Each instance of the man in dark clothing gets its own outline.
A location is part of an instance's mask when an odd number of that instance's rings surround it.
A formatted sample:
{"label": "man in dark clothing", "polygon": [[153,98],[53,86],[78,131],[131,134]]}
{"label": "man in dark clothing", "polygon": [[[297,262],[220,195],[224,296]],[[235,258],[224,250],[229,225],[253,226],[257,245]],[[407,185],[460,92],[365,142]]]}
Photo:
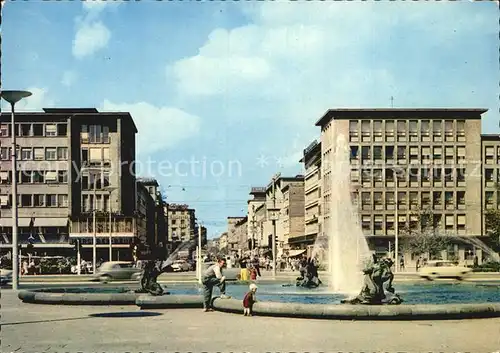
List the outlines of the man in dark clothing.
{"label": "man in dark clothing", "polygon": [[257,276],[261,277],[260,268],[260,262],[258,257],[256,255],[253,259],[253,266],[255,269],[257,273]]}
{"label": "man in dark clothing", "polygon": [[220,290],[221,295],[220,296],[221,299],[227,299],[231,297],[225,294],[226,288],[225,278],[222,274],[222,269],[225,265],[225,258],[220,258],[217,263],[209,267],[204,273],[202,277],[202,282],[204,290],[204,311],[207,312],[212,311],[211,307],[211,303],[213,287],[217,286]]}

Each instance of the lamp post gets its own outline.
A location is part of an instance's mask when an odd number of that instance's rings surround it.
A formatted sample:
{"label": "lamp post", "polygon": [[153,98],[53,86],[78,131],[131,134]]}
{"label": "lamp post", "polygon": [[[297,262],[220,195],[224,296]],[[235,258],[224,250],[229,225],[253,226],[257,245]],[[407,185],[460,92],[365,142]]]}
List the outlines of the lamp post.
{"label": "lamp post", "polygon": [[31,96],[32,92],[24,91],[10,90],[6,91],[4,89],[1,93],[1,97],[11,105],[11,134],[12,150],[11,154],[12,168],[12,258],[13,270],[12,289],[17,291],[19,282],[19,272],[18,249],[18,216],[17,193],[17,167],[16,154],[17,150],[16,141],[15,114],[15,104],[22,99]]}
{"label": "lamp post", "polygon": [[198,280],[201,285],[202,283],[202,265],[201,261],[202,259],[201,255],[202,241],[202,224],[200,221],[198,224],[198,249],[197,260],[198,276]]}

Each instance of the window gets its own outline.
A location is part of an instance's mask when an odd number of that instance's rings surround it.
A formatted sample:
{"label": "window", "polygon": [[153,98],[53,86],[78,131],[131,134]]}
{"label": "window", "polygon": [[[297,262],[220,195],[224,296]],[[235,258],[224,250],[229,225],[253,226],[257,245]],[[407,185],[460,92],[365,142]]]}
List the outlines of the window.
{"label": "window", "polygon": [[106,161],[110,161],[110,149],[106,147],[107,148],[103,148],[103,160]]}
{"label": "window", "polygon": [[57,149],[55,148],[46,148],[45,153],[45,159],[48,160],[57,160]]}
{"label": "window", "polygon": [[374,192],[374,202],[375,210],[383,210],[384,208],[383,201],[382,192]]}
{"label": "window", "polygon": [[0,182],[4,183],[5,182],[9,181],[10,180],[9,176],[9,172],[5,171],[0,171]]}
{"label": "window", "polygon": [[446,164],[453,164],[454,162],[454,147],[448,146],[446,147],[445,148],[445,160]]}
{"label": "window", "polygon": [[23,194],[21,195],[20,206],[25,207],[31,207],[33,206],[33,202],[32,195],[27,194]]}
{"label": "window", "polygon": [[491,187],[494,186],[494,170],[492,169],[485,169],[485,174],[484,179],[485,177],[485,183],[487,187]]}
{"label": "window", "polygon": [[422,141],[430,141],[430,137],[429,139],[430,133],[430,121],[428,120],[422,120],[421,123],[421,133]]}
{"label": "window", "polygon": [[421,148],[421,158],[422,162],[425,162],[430,160],[431,156],[431,148],[426,146]]}
{"label": "window", "polygon": [[371,193],[369,192],[362,192],[362,208],[365,210],[370,210],[372,206],[371,201]]}
{"label": "window", "polygon": [[465,209],[465,191],[457,191],[456,201],[457,205],[457,209]]}
{"label": "window", "polygon": [[430,186],[431,172],[431,170],[427,168],[421,168],[420,171],[421,182],[423,187],[426,187]]}
{"label": "window", "polygon": [[370,146],[363,146],[362,149],[362,162],[365,164],[370,161],[371,161],[371,155]]}
{"label": "window", "polygon": [[465,186],[465,177],[466,169],[464,168],[459,168],[455,170],[456,174],[457,186],[458,186],[460,187]]}
{"label": "window", "polygon": [[385,169],[385,178],[387,183],[393,183],[394,181],[394,170],[392,169]]}
{"label": "window", "polygon": [[386,142],[393,142],[395,141],[394,137],[395,133],[395,125],[393,120],[388,120],[387,122],[386,120],[385,126]]}
{"label": "window", "polygon": [[441,209],[442,201],[442,193],[438,191],[437,192],[433,192],[433,204],[435,209]]}
{"label": "window", "polygon": [[442,147],[438,146],[440,147],[434,147],[433,150],[433,159],[437,161],[443,160],[442,159]]}
{"label": "window", "polygon": [[380,120],[375,120],[373,123],[374,136],[374,140],[377,142],[382,142],[382,121]]}
{"label": "window", "polygon": [[374,233],[377,235],[382,235],[383,233],[383,216],[381,215],[375,215],[374,218]]}
{"label": "window", "polygon": [[456,218],[452,215],[446,215],[445,218],[445,229],[448,230],[453,230],[454,226],[454,218]]}
{"label": "window", "polygon": [[57,135],[60,136],[67,136],[67,124],[63,123],[57,125]]}
{"label": "window", "polygon": [[370,142],[370,121],[366,120],[363,120],[361,124],[362,136],[362,141],[365,142]]}
{"label": "window", "polygon": [[433,137],[434,141],[442,141],[442,121],[440,120],[434,120],[432,124],[433,126]]}
{"label": "window", "polygon": [[385,149],[385,155],[386,161],[391,160],[394,158],[394,146],[386,146]]}
{"label": "window", "polygon": [[46,171],[45,174],[45,182],[48,183],[53,183],[58,182],[58,176],[57,172],[53,171]]}
{"label": "window", "polygon": [[460,215],[457,215],[457,230],[459,235],[463,235],[465,234],[466,226],[466,216],[462,214],[458,214]]}
{"label": "window", "polygon": [[410,186],[415,187],[419,186],[418,185],[418,177],[419,169],[413,168],[411,168],[410,171],[410,176],[409,174],[410,182]]}
{"label": "window", "polygon": [[453,192],[451,191],[446,191],[445,194],[445,208],[449,210],[450,210],[454,209],[454,205]]}
{"label": "window", "polygon": [[407,201],[407,196],[406,192],[398,192],[398,200],[397,198],[398,209],[406,209]]}
{"label": "window", "polygon": [[39,171],[33,171],[33,183],[43,183],[44,181],[44,175]]}
{"label": "window", "polygon": [[45,205],[45,195],[41,194],[35,194],[34,197],[34,206],[37,207],[44,207]]}
{"label": "window", "polygon": [[68,176],[67,171],[58,171],[58,182],[61,183],[67,183],[68,181]]}
{"label": "window", "polygon": [[0,125],[0,137],[8,137],[10,135],[9,132],[9,125],[7,124],[4,124]]}
{"label": "window", "polygon": [[446,120],[445,123],[445,130],[444,128],[445,134],[445,141],[452,141],[454,140],[453,121],[454,120]]}
{"label": "window", "polygon": [[492,191],[486,191],[485,194],[485,200],[486,208],[489,209],[493,208],[494,202],[494,192]]}
{"label": "window", "polygon": [[417,209],[419,205],[419,197],[418,192],[410,192],[410,208],[413,209]]}
{"label": "window", "polygon": [[89,159],[91,163],[95,163],[96,162],[100,163],[102,160],[102,149],[100,148],[90,148],[89,152]]}
{"label": "window", "polygon": [[47,196],[46,194],[46,206],[49,207],[57,207],[57,195],[52,194],[48,194]]}
{"label": "window", "polygon": [[371,216],[367,215],[363,215],[362,218],[362,228],[365,233],[369,233],[371,230]]}
{"label": "window", "polygon": [[20,129],[20,136],[31,136],[31,124],[21,124]]}
{"label": "window", "polygon": [[457,154],[457,163],[461,163],[465,162],[466,156],[466,151],[465,147],[461,146],[459,148],[458,146],[456,150]]}
{"label": "window", "polygon": [[397,149],[397,155],[398,163],[401,164],[406,164],[406,147],[404,146],[398,146]]}
{"label": "window", "polygon": [[34,148],[34,159],[37,160],[44,160],[45,155],[44,154],[44,148]]}
{"label": "window", "polygon": [[395,199],[395,197],[394,192],[386,192],[385,196],[386,200],[386,206],[387,210],[391,210],[394,209]]}
{"label": "window", "polygon": [[103,186],[105,187],[109,187],[110,185],[110,173],[108,172],[104,172],[103,175]]}
{"label": "window", "polygon": [[58,207],[67,207],[68,205],[68,195],[66,195],[60,194],[62,195],[58,195]]}
{"label": "window", "polygon": [[109,127],[107,126],[103,126],[102,133],[102,142],[104,143],[108,143],[110,142],[109,135]]}
{"label": "window", "polygon": [[406,141],[406,129],[407,131],[406,125],[406,121],[397,121],[397,127],[398,141]]}
{"label": "window", "polygon": [[431,204],[431,193],[429,192],[422,192],[421,195],[421,200],[422,208],[426,208],[430,206]]}
{"label": "window", "polygon": [[373,147],[373,151],[374,159],[377,160],[382,160],[382,146],[375,146]]}
{"label": "window", "polygon": [[386,234],[389,235],[395,235],[394,218],[394,216],[392,215],[387,215],[386,218]]}
{"label": "window", "polygon": [[68,148],[66,147],[58,147],[57,150],[57,159],[60,160],[67,160],[68,158]]}
{"label": "window", "polygon": [[418,121],[414,120],[410,120],[409,123],[409,131],[410,141],[413,142],[417,142],[418,140]]}
{"label": "window", "polygon": [[375,169],[373,170],[373,174],[374,186],[377,187],[383,187],[383,173],[382,169]]}
{"label": "window", "polygon": [[10,160],[10,148],[6,147],[1,147],[0,150],[0,160]]}
{"label": "window", "polygon": [[0,206],[8,206],[10,203],[9,195],[0,195]]}
{"label": "window", "polygon": [[412,146],[409,150],[410,158],[410,163],[419,162],[419,148],[417,147]]}
{"label": "window", "polygon": [[57,136],[57,126],[54,124],[49,124],[45,125],[45,136]]}
{"label": "window", "polygon": [[32,160],[32,149],[30,148],[22,148],[21,151],[21,159],[24,160]]}
{"label": "window", "polygon": [[31,171],[21,171],[21,183],[31,183],[32,181],[32,176],[33,172]]}
{"label": "window", "polygon": [[43,136],[43,132],[44,130],[43,128],[43,124],[33,124],[33,136]]}

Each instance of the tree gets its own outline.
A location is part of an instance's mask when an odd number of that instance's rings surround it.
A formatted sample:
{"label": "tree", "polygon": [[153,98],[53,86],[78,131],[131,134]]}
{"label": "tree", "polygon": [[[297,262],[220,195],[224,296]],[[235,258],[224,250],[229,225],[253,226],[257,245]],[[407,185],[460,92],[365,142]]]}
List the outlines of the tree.
{"label": "tree", "polygon": [[[489,236],[494,247],[496,251],[500,251],[500,209],[490,209],[485,211],[485,227],[487,235]],[[500,183],[496,183],[496,188],[500,196]]]}
{"label": "tree", "polygon": [[450,238],[441,231],[440,224],[435,217],[431,209],[423,209],[411,213],[409,219],[403,229],[398,230],[406,238],[402,243],[404,249],[417,256],[427,254],[429,254],[429,259],[438,259],[441,255],[441,251],[447,249],[450,243]]}

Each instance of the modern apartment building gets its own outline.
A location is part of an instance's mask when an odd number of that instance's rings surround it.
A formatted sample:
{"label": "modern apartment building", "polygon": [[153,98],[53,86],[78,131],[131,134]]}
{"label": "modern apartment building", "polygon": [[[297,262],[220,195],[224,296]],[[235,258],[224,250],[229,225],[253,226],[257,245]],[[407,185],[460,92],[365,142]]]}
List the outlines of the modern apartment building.
{"label": "modern apartment building", "polygon": [[168,220],[168,230],[167,230],[169,237],[168,241],[172,243],[174,250],[177,244],[195,239],[196,224],[195,209],[190,208],[187,204],[168,204],[167,208]]}
{"label": "modern apartment building", "polygon": [[298,176],[294,178],[290,178],[290,181],[284,185],[282,189],[283,195],[283,202],[280,214],[280,224],[282,228],[283,238],[283,249],[286,254],[290,254],[294,243],[299,239],[300,240],[304,236],[305,228],[305,209],[304,176]]}
{"label": "modern apartment building", "polygon": [[[90,259],[93,233],[97,233],[98,258],[108,259],[109,235],[111,231],[114,256],[121,259],[131,258],[129,243],[137,236],[134,215],[136,204],[136,193],[124,190],[135,190],[135,136],[137,130],[130,114],[125,112],[99,112],[93,108],[49,108],[42,112],[16,113],[16,123],[18,170],[19,239],[22,245],[32,241],[36,252],[55,256],[72,252],[70,240],[79,240],[83,246],[82,258]],[[10,114],[2,113],[0,119],[0,217],[1,249],[10,249],[12,239],[11,204],[10,121]],[[96,223],[94,228],[93,221],[94,209],[96,214]]]}
{"label": "modern apartment building", "polygon": [[[402,236],[401,230],[408,225],[416,226],[416,214],[424,210],[432,210],[434,226],[439,232],[465,237],[480,237],[484,235],[482,217],[482,191],[493,192],[491,182],[482,181],[483,171],[488,180],[498,176],[498,146],[494,138],[481,137],[481,115],[488,110],[482,109],[333,109],[328,111],[315,124],[321,127],[321,148],[323,176],[322,180],[323,216],[323,232],[328,232],[328,220],[330,215],[332,158],[339,135],[343,135],[350,146],[351,176],[353,199],[357,204],[363,230],[369,241],[370,247],[376,252],[386,254],[397,235]],[[464,260],[476,255],[481,260],[481,250],[457,239],[456,243],[444,255]],[[482,170],[483,156],[490,158]],[[485,202],[495,202],[488,193],[489,201],[484,197]],[[409,262],[411,255],[407,254],[404,259]]]}
{"label": "modern apartment building", "polygon": [[300,162],[304,164],[305,175],[304,176],[304,220],[305,226],[303,235],[294,237],[288,240],[292,249],[303,249],[312,247],[317,237],[322,231],[322,217],[321,210],[322,206],[321,183],[322,160],[321,155],[321,144],[314,140],[303,152],[303,156]]}
{"label": "modern apartment building", "polygon": [[[500,189],[498,188],[500,184],[500,135],[496,134],[489,134],[487,135],[482,135],[481,139],[482,143],[482,153],[483,157],[482,172],[483,177],[482,184],[483,193],[482,202],[482,210],[500,209]],[[486,232],[484,214],[483,215],[483,234]]]}

